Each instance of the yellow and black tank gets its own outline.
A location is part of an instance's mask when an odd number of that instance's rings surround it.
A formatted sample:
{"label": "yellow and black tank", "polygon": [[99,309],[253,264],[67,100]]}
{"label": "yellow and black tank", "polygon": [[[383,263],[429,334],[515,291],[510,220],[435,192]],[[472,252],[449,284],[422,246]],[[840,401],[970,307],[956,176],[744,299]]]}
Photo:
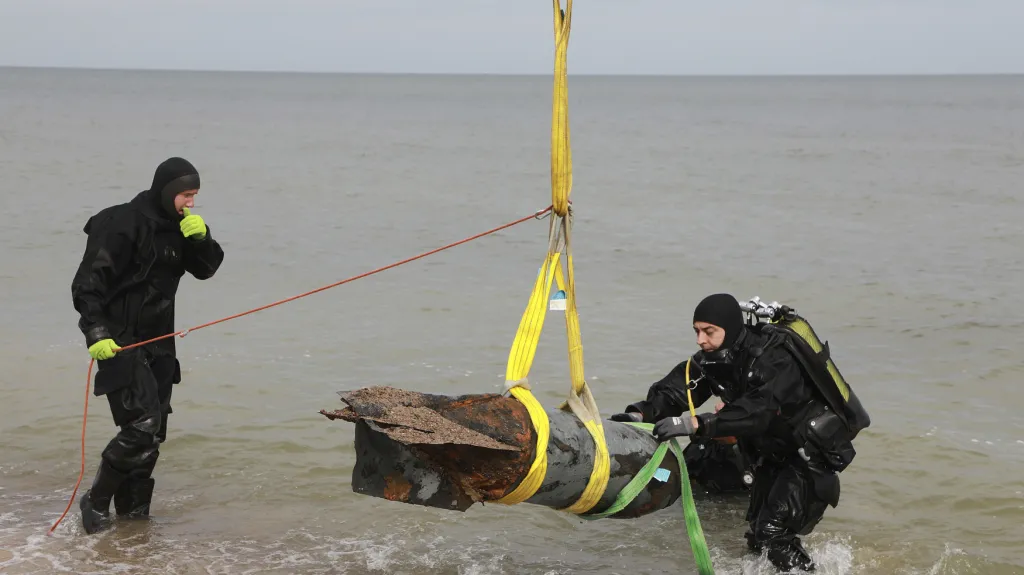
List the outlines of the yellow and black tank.
{"label": "yellow and black tank", "polygon": [[870,418],[857,396],[836,365],[831,355],[828,343],[821,340],[808,321],[791,308],[777,303],[766,304],[755,298],[740,305],[744,311],[758,318],[768,319],[762,328],[766,331],[780,331],[792,336],[787,338],[786,346],[797,358],[832,408],[843,420],[849,431],[851,440],[863,429],[870,425]]}

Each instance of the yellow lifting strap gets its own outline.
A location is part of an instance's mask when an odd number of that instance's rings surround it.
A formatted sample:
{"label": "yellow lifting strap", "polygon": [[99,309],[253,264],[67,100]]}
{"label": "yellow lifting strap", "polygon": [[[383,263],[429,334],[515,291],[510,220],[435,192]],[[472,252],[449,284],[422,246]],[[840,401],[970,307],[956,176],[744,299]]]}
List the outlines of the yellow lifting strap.
{"label": "yellow lifting strap", "polygon": [[567,216],[572,183],[572,166],[568,112],[567,53],[571,24],[572,0],[568,0],[564,13],[561,9],[561,0],[553,0],[554,15],[555,55],[551,143],[551,169],[552,203],[554,213],[563,218]]}
{"label": "yellow lifting strap", "polygon": [[[575,282],[571,244],[572,215],[569,200],[572,184],[572,166],[568,117],[567,71],[566,58],[571,22],[572,0],[568,0],[563,13],[560,0],[553,0],[556,57],[553,96],[551,166],[552,203],[553,211],[550,222],[548,251],[539,272],[509,354],[506,376],[506,389],[526,406],[537,434],[536,453],[527,476],[515,489],[497,502],[511,505],[520,503],[532,497],[543,483],[547,466],[547,450],[550,428],[546,412],[530,390],[528,379],[548,308],[553,279],[565,294],[565,311],[571,386],[569,396],[559,409],[569,409],[583,422],[595,441],[595,463],[588,484],[579,500],[563,510],[578,514],[586,513],[598,503],[607,486],[610,472],[610,461],[599,410],[585,378],[582,345],[575,294]],[[566,256],[567,283],[564,276],[561,258],[563,248]]]}

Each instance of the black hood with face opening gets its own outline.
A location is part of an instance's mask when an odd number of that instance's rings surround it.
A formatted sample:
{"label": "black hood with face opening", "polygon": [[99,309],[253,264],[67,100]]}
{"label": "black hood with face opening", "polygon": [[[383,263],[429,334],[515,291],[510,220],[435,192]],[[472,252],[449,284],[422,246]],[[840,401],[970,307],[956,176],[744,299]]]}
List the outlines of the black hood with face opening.
{"label": "black hood with face opening", "polygon": [[196,190],[200,188],[200,178],[198,172],[190,162],[180,157],[172,157],[161,163],[156,169],[150,189],[142,193],[149,207],[153,208],[154,215],[173,221],[181,220],[182,216],[174,209],[174,200],[178,193],[189,190]]}
{"label": "black hood with face opening", "polygon": [[731,294],[717,293],[703,299],[694,310],[692,323],[705,322],[720,327],[725,331],[725,338],[719,349],[730,350],[738,340],[743,330],[744,325],[742,312],[738,301]]}

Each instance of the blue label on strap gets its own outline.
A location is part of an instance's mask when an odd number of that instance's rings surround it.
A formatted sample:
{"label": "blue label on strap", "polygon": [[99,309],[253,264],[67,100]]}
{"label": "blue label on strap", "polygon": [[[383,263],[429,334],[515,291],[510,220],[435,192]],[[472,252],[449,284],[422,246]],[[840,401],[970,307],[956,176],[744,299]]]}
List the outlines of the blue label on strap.
{"label": "blue label on strap", "polygon": [[653,478],[661,482],[666,482],[669,480],[671,473],[668,469],[662,468],[658,468],[654,474]]}
{"label": "blue label on strap", "polygon": [[558,290],[549,301],[549,311],[565,311],[567,302],[564,290]]}

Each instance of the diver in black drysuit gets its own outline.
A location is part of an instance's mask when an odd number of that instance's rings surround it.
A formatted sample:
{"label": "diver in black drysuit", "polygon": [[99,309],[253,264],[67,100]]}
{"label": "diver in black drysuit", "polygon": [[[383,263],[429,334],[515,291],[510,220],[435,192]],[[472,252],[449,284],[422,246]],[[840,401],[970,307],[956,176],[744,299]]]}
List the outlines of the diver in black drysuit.
{"label": "diver in black drysuit", "polygon": [[150,189],[140,192],[133,200],[104,209],[89,219],[83,230],[88,236],[85,252],[71,285],[73,303],[80,316],[78,325],[97,364],[94,394],[107,397],[113,419],[120,430],[101,453],[102,460],[91,488],[80,499],[83,524],[88,534],[109,526],[109,504],[113,499],[118,516],[147,516],[154,486],[152,474],[159,456],[159,445],[165,440],[172,385],[182,380],[173,337],[123,351],[96,354],[97,347],[121,347],[174,332],[175,297],[180,278],[187,272],[201,281],[213,277],[224,259],[223,250],[199,215],[184,216],[174,202],[180,194],[194,194],[199,188],[199,174],[190,162],[181,158],[170,158],[157,167]]}
{"label": "diver in black drysuit", "polygon": [[[734,435],[754,474],[747,519],[750,529],[745,535],[750,549],[758,553],[766,549],[769,560],[780,570],[814,570],[814,564],[798,537],[810,533],[823,516],[826,506],[839,504],[839,472],[852,460],[853,448],[842,432],[825,431],[827,436],[808,443],[808,430],[817,428],[836,430],[835,420],[820,390],[806,374],[794,356],[782,345],[785,334],[771,329],[745,325],[738,302],[729,294],[716,294],[704,299],[697,307],[692,320],[720,327],[726,333],[719,348],[693,354],[690,369],[693,406],[701,406],[714,394],[726,403],[718,412],[697,414],[695,426],[687,410],[685,361],[676,366],[667,377],[651,386],[646,400],[629,405],[623,413],[612,417],[617,420],[656,422],[654,433],[661,440],[686,435],[700,440]],[[846,460],[827,459],[811,444],[831,444],[830,453],[841,453]]]}
{"label": "diver in black drysuit", "polygon": [[[749,493],[750,486],[743,479],[749,465],[744,452],[733,437],[713,437],[692,436],[683,451],[689,477],[708,493],[716,495],[733,495]],[[663,378],[650,386],[646,400],[627,406],[626,412],[612,415],[610,420],[622,422],[655,422],[666,417],[678,415],[687,411],[684,361]],[[698,370],[691,364],[691,379]]]}

